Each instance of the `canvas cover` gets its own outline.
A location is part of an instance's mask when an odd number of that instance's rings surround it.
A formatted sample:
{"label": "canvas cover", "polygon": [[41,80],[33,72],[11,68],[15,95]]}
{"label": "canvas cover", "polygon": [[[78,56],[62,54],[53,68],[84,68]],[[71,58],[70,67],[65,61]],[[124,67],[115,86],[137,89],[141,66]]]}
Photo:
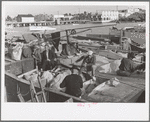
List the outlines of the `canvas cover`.
{"label": "canvas cover", "polygon": [[34,35],[30,33],[26,33],[28,34],[23,34],[23,37],[26,43],[28,43],[34,40],[38,40],[38,38]]}
{"label": "canvas cover", "polygon": [[119,67],[121,63],[121,60],[116,60],[114,61],[113,61],[107,64],[105,64],[99,67],[98,71],[100,72],[98,73],[107,73],[116,74],[116,71],[119,70]]}
{"label": "canvas cover", "polygon": [[69,70],[67,70],[59,74],[54,78],[52,84],[51,82],[51,87],[50,88],[56,89],[56,90],[65,92],[65,88],[60,88],[60,85],[66,76],[71,74],[71,71]]}
{"label": "canvas cover", "polygon": [[9,48],[9,52],[11,55],[11,59],[17,60],[21,60],[22,51],[23,45],[22,43],[17,43],[17,45],[15,47]]}
{"label": "canvas cover", "polygon": [[102,102],[119,102],[124,100],[124,98],[131,94],[135,89],[136,91],[136,88],[132,86],[126,84],[120,83],[122,82],[116,81],[113,79],[114,80],[113,82],[117,85],[113,86],[110,83],[110,82],[107,81],[99,85],[93,89],[90,93],[86,95],[85,99],[89,101]]}

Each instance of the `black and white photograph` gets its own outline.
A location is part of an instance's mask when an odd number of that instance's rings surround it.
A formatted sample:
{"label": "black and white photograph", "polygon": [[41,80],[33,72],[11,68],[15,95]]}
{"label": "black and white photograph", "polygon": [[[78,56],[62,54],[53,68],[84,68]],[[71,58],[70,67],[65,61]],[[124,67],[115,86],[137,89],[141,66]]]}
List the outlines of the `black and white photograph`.
{"label": "black and white photograph", "polygon": [[1,72],[1,97],[2,119],[5,120],[100,120],[149,120],[149,61],[149,2],[96,2],[61,2],[23,1],[2,1],[2,38],[1,43],[2,47],[1,60],[2,71]]}

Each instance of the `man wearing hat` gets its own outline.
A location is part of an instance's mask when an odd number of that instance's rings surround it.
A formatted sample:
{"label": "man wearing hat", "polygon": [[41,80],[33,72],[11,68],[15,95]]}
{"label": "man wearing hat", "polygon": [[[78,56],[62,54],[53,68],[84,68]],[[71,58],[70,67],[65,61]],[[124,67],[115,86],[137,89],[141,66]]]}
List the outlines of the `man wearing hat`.
{"label": "man wearing hat", "polygon": [[129,53],[128,54],[128,58],[123,58],[119,67],[119,70],[117,72],[118,75],[123,76],[129,76],[135,71],[139,69],[140,70],[144,68],[145,67],[145,63],[139,65],[134,63],[132,60],[134,57],[135,59],[135,56],[133,52]]}
{"label": "man wearing hat", "polygon": [[81,76],[80,77],[78,69],[74,66],[71,68],[72,73],[73,74],[66,76],[60,85],[60,89],[61,88],[67,87],[66,88],[65,94],[66,93],[70,95],[77,96],[75,97],[80,97],[82,93],[81,89],[83,86],[83,82]]}
{"label": "man wearing hat", "polygon": [[95,65],[96,61],[96,58],[94,54],[93,55],[93,51],[89,50],[88,53],[88,55],[87,56],[83,56],[76,61],[77,62],[81,61],[82,60],[84,61],[82,62],[80,72],[82,72],[85,67],[87,69],[84,69],[88,72],[86,73],[92,72],[92,76],[95,76],[95,69],[96,69],[94,65]]}

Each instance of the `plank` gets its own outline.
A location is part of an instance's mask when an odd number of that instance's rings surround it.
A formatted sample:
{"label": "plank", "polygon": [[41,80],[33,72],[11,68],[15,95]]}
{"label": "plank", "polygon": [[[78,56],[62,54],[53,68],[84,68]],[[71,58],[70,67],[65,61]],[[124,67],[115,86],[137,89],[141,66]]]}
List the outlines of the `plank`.
{"label": "plank", "polygon": [[45,88],[45,90],[56,94],[66,96],[64,97],[72,98],[78,101],[85,102],[89,102],[83,99],[79,98],[78,98],[74,96],[61,92],[58,91],[54,89],[49,88]]}
{"label": "plank", "polygon": [[112,76],[112,74],[100,73],[95,75],[97,76],[95,77],[98,77],[110,79],[115,77],[122,83],[130,85],[141,89],[145,89],[145,78],[142,77],[141,79],[138,75],[137,77],[139,78],[133,77],[124,77],[113,74]]}
{"label": "plank", "polygon": [[17,76],[16,78],[16,75],[6,72],[5,71],[5,75],[6,75],[17,81],[25,84],[30,85],[30,82],[26,80],[18,78]]}
{"label": "plank", "polygon": [[140,89],[135,89],[135,90],[130,93],[132,94],[128,94],[130,95],[124,97],[122,100],[124,102],[129,102],[127,103],[135,102],[142,93],[144,90]]}
{"label": "plank", "polygon": [[92,37],[80,36],[73,36],[73,38],[83,40],[89,40],[89,39],[93,41],[100,41],[105,42],[109,42],[111,41],[105,38],[98,38]]}
{"label": "plank", "polygon": [[15,62],[15,60],[7,58],[6,56],[5,59],[6,61]]}
{"label": "plank", "polygon": [[116,60],[118,59],[122,59],[123,57],[116,53],[108,50],[100,50],[99,53],[100,56],[104,56],[104,57]]}
{"label": "plank", "polygon": [[13,62],[10,63],[4,66],[6,66],[14,63],[18,63],[23,62],[30,60],[33,60],[33,58],[25,58],[27,59],[20,60]]}
{"label": "plank", "polygon": [[[52,89],[44,88],[46,91],[51,92],[56,94],[61,95],[65,97],[72,98],[78,101],[83,102],[87,102],[87,101],[73,96],[71,95],[65,94],[67,93],[60,92],[56,90]],[[5,75],[7,75],[7,76],[12,78],[13,79],[17,81],[15,82],[20,82],[25,84],[30,85],[30,82],[28,81],[17,77],[13,74],[6,72],[5,71]],[[35,88],[39,88],[39,85],[35,84]]]}
{"label": "plank", "polygon": [[38,70],[36,69],[34,69],[30,71],[22,74],[16,77],[21,78],[25,75],[28,75],[33,73],[34,72]]}

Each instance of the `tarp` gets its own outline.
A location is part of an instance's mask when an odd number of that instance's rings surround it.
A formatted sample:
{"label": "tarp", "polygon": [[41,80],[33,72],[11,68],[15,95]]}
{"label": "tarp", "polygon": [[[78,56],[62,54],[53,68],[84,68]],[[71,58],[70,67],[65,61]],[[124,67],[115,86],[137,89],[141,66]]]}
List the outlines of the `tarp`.
{"label": "tarp", "polygon": [[30,41],[37,40],[37,37],[30,33],[26,33],[28,34],[23,34],[23,37],[26,43],[29,43]]}
{"label": "tarp", "polygon": [[22,51],[23,45],[22,43],[17,43],[17,45],[11,49],[9,49],[9,53],[11,54],[11,59],[17,60],[21,60]]}
{"label": "tarp", "polygon": [[72,44],[63,44],[61,55],[68,56],[75,55],[77,52],[78,54],[78,52],[74,45]]}
{"label": "tarp", "polygon": [[54,47],[58,50],[56,51],[59,51],[58,46],[59,46],[60,38],[60,32],[56,32],[51,34],[53,42]]}
{"label": "tarp", "polygon": [[30,47],[23,47],[22,52],[22,58],[31,58],[32,56],[32,51]]}
{"label": "tarp", "polygon": [[119,83],[117,86],[113,87],[105,82],[101,84],[94,89],[93,90],[90,94],[89,94],[87,99],[91,99],[92,101],[103,102],[118,102],[122,100],[133,92],[136,88],[128,85],[127,84]]}
{"label": "tarp", "polygon": [[118,52],[116,53],[125,58],[127,58],[128,53],[124,53]]}
{"label": "tarp", "polygon": [[119,70],[119,67],[121,63],[121,60],[116,60],[114,61],[104,65],[100,66],[99,70],[100,74],[102,72],[103,73],[107,73],[116,74],[116,71]]}
{"label": "tarp", "polygon": [[56,89],[56,90],[65,92],[65,88],[60,88],[60,85],[66,76],[71,74],[71,71],[69,70],[64,71],[63,73],[61,73],[54,78],[52,83],[51,84],[51,88]]}

